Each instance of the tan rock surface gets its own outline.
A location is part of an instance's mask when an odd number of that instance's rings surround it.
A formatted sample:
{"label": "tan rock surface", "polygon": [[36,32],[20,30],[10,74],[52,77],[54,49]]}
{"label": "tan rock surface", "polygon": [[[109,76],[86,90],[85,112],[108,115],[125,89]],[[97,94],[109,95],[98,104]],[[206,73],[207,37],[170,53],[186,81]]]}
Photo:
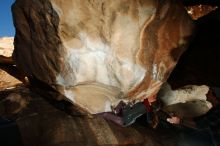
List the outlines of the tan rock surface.
{"label": "tan rock surface", "polygon": [[19,84],[21,84],[21,82],[12,76],[10,75],[6,72],[0,69],[0,91],[1,91],[8,88],[14,87]]}
{"label": "tan rock surface", "polygon": [[[0,69],[0,86],[0,90],[3,90],[9,88],[14,87],[18,84],[21,84],[21,82],[12,76],[10,75],[6,72],[4,70]],[[0,38],[0,55],[7,57],[11,57],[14,49],[13,41],[14,43],[14,37],[2,37],[4,38]],[[5,60],[1,60],[0,63],[0,68],[3,68],[2,67],[3,65],[1,63],[5,62],[3,61]],[[3,57],[0,57],[0,59],[3,59]]]}
{"label": "tan rock surface", "polygon": [[135,1],[123,0],[83,0],[71,0],[67,1],[57,0],[40,0],[36,1],[32,0],[17,0],[13,7],[13,15],[15,22],[16,29],[15,44],[15,51],[13,55],[18,67],[22,69],[28,76],[32,76],[48,84],[67,97],[67,99],[91,113],[96,113],[108,111],[121,100],[128,102],[136,102],[149,97],[157,93],[161,85],[168,77],[177,62],[179,57],[185,49],[186,42],[192,31],[192,22],[182,6],[171,0],[166,1],[152,0],[139,0]]}
{"label": "tan rock surface", "polygon": [[0,55],[2,55],[8,57],[12,56],[12,55],[14,48],[13,41],[14,43],[14,37],[2,37],[4,38],[0,38]]}
{"label": "tan rock surface", "polygon": [[199,85],[188,85],[178,89],[174,90],[172,90],[170,85],[166,82],[162,87],[158,94],[158,97],[163,104],[163,108],[165,112],[171,113],[182,118],[186,118],[191,118],[203,115],[209,111],[212,107],[212,104],[208,101],[207,100],[207,96],[209,89],[209,87],[205,85],[197,86]]}

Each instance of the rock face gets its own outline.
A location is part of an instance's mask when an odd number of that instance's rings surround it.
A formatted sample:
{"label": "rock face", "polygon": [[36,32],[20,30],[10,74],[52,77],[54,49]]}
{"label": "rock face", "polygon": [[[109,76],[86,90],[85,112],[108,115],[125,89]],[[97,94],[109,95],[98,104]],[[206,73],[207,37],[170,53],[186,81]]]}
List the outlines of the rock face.
{"label": "rock face", "polygon": [[66,1],[58,0],[17,0],[13,6],[13,16],[16,29],[14,59],[16,60],[17,66],[25,72],[27,76],[32,76],[46,83],[64,95],[70,101],[91,113],[97,113],[111,111],[111,106],[115,106],[119,101],[123,100],[126,102],[137,102],[156,94],[160,88],[161,84],[165,81],[176,64],[179,57],[185,49],[185,46],[192,31],[192,23],[182,6],[171,0],[164,1],[154,0],[138,0],[134,1],[130,0],[70,0]]}
{"label": "rock face", "polygon": [[11,61],[11,59],[12,53],[14,49],[14,44],[13,46],[14,38],[15,37],[2,37],[4,38],[0,38],[0,91],[5,89],[8,88],[13,87],[18,84],[21,84],[21,82],[12,76],[11,76],[6,72],[4,71],[13,72],[11,71],[15,69],[13,68],[6,67],[5,63],[6,64],[9,65],[7,64],[14,65],[10,63],[14,61]]}
{"label": "rock face", "polygon": [[[6,72],[1,69],[0,70],[0,91],[4,90],[8,88],[14,87],[19,84],[21,84],[21,82],[12,76],[10,75]],[[1,68],[1,64],[0,66]]]}
{"label": "rock face", "polygon": [[14,37],[2,37],[4,38],[0,38],[0,55],[7,56],[8,57],[12,56],[12,53],[14,49],[13,41],[14,43]]}
{"label": "rock face", "polygon": [[209,89],[209,87],[205,85],[200,86],[194,85],[190,85],[174,90],[172,90],[170,85],[166,82],[161,88],[161,89],[158,94],[158,97],[161,101],[164,107],[164,111],[169,112],[167,113],[172,113],[179,116],[180,117],[187,118],[191,117],[190,118],[199,116],[203,115],[209,111],[212,107],[212,104],[207,100],[207,96]]}
{"label": "rock face", "polygon": [[209,87],[205,85],[199,86],[195,85],[191,85],[185,86],[181,88],[176,90],[172,90],[170,85],[167,83],[165,83],[162,87],[158,94],[158,98],[159,98],[164,102],[162,103],[166,106],[178,103],[184,103],[189,101],[198,100],[205,100],[207,99],[206,94],[208,93],[209,89]]}

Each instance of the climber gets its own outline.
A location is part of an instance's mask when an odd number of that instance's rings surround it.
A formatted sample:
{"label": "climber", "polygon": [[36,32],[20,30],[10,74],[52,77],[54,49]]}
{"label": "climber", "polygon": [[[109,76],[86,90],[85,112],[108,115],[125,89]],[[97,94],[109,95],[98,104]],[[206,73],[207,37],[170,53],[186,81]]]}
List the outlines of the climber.
{"label": "climber", "polygon": [[156,127],[158,122],[157,118],[155,114],[155,111],[157,111],[158,107],[156,100],[156,95],[155,95],[146,99],[142,102],[139,102],[132,105],[130,104],[125,104],[122,100],[113,110],[113,112],[108,112],[97,114],[98,115],[103,117],[106,119],[110,120],[119,125],[124,126],[128,126],[134,123],[138,117],[139,117],[145,114],[147,123],[151,125],[154,129]]}

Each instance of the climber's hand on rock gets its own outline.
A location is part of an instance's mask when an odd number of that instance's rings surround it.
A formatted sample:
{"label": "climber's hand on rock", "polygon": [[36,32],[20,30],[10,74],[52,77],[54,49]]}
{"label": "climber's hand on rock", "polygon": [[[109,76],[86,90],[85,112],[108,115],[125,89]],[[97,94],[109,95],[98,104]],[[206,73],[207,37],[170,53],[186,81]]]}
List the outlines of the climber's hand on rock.
{"label": "climber's hand on rock", "polygon": [[170,118],[167,118],[167,121],[172,124],[180,124],[181,120],[179,117],[174,116]]}

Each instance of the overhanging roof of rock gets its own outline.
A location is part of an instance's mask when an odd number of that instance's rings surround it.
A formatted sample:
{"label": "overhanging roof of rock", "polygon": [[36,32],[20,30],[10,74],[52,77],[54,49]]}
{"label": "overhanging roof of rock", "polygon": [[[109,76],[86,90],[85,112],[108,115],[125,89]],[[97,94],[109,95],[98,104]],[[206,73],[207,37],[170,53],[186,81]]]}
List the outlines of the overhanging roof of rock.
{"label": "overhanging roof of rock", "polygon": [[145,1],[141,0],[134,1],[112,0],[104,1],[96,0],[92,1],[88,0],[81,1],[77,0],[61,1],[63,0],[17,0],[13,6],[13,16],[16,29],[14,58],[18,66],[29,76],[33,76],[42,81],[52,86],[62,94],[66,96],[68,100],[92,113],[108,111],[121,100],[128,102],[142,100],[157,93],[161,85],[167,78],[177,62],[179,57],[185,49],[185,45],[192,31],[192,24],[191,20],[181,5],[171,0],[166,1],[152,0]]}

